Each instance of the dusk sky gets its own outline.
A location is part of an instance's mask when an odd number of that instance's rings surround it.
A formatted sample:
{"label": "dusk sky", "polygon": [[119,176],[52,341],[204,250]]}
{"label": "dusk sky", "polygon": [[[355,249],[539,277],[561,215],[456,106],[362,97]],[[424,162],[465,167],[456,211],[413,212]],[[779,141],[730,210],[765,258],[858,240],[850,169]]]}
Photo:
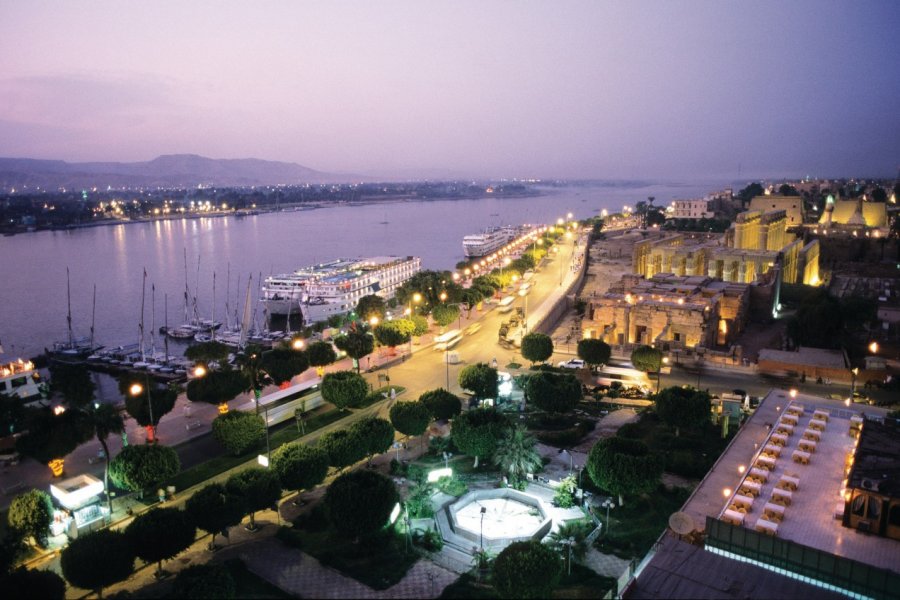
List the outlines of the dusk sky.
{"label": "dusk sky", "polygon": [[755,176],[895,176],[900,162],[900,1],[733,2],[275,2],[47,2],[0,0],[0,156],[89,161],[142,161],[161,154],[194,153],[216,158],[257,158],[296,162],[318,170],[393,177],[445,170],[449,176],[720,179]]}

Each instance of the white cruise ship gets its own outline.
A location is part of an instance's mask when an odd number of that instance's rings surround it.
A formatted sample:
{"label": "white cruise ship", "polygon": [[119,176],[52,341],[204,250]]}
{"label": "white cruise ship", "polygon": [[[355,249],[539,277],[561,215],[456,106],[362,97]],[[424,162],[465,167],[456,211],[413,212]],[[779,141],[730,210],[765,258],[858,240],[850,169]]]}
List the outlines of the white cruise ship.
{"label": "white cruise ship", "polygon": [[267,277],[262,288],[262,299],[270,314],[284,315],[301,313],[305,324],[326,320],[333,315],[346,314],[354,309],[360,298],[367,295],[377,295],[387,299],[393,297],[395,290],[421,269],[420,257],[396,257],[392,256],[355,259],[341,259],[300,269],[288,274]]}
{"label": "white cruise ship", "polygon": [[471,258],[476,258],[489,255],[498,250],[507,244],[515,240],[518,236],[528,232],[532,228],[529,226],[522,226],[518,227],[510,226],[504,226],[500,227],[491,227],[477,234],[466,235],[463,239],[463,246],[466,257]]}

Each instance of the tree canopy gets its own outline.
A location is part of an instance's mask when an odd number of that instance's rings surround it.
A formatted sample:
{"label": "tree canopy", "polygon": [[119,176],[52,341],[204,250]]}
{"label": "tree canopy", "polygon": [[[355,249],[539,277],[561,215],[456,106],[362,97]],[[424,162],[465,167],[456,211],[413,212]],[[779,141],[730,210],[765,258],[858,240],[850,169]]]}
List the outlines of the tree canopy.
{"label": "tree canopy", "polygon": [[368,393],[368,384],[362,376],[352,371],[339,371],[326,374],[322,380],[321,389],[322,396],[325,400],[341,410],[362,406]]}
{"label": "tree canopy", "polygon": [[176,598],[183,598],[189,600],[203,600],[207,599],[230,600],[237,597],[237,587],[233,577],[226,566],[218,563],[207,563],[194,565],[179,571],[172,586],[172,596]]}
{"label": "tree canopy", "polygon": [[281,487],[277,475],[270,470],[254,467],[236,473],[229,478],[226,483],[226,491],[242,499],[243,508],[250,514],[250,527],[255,529],[255,511],[274,508],[281,496]]}
{"label": "tree canopy", "polygon": [[657,487],[663,468],[663,463],[656,455],[652,454],[646,444],[640,441],[619,437],[613,437],[599,440],[589,452],[586,466],[591,479],[602,489],[619,496],[619,503],[623,505],[624,495],[647,494]]}
{"label": "tree canopy", "polygon": [[31,536],[40,547],[46,546],[50,526],[53,520],[53,508],[50,496],[41,490],[32,489],[16,496],[12,501],[8,509],[7,520],[9,527],[26,536]]}
{"label": "tree canopy", "polygon": [[517,599],[532,599],[551,598],[553,589],[558,585],[562,572],[562,562],[559,555],[548,546],[534,540],[510,543],[496,558],[493,565],[492,582],[502,598]]}
{"label": "tree canopy", "polygon": [[278,347],[262,353],[261,367],[269,376],[275,385],[281,385],[290,381],[293,377],[302,373],[310,366],[307,352],[290,348]]}
{"label": "tree canopy", "polygon": [[394,404],[390,410],[390,416],[391,422],[396,430],[405,435],[412,436],[417,436],[423,434],[427,428],[431,420],[431,413],[427,406],[418,401],[401,401]]}
{"label": "tree canopy", "polygon": [[72,452],[80,445],[92,437],[93,431],[90,424],[81,411],[72,410],[66,411],[59,415],[54,415],[48,406],[28,411],[26,420],[28,433],[16,440],[16,448],[21,454],[33,458],[39,462],[46,464],[52,460],[63,458]]}
{"label": "tree canopy", "polygon": [[374,416],[367,416],[353,423],[350,427],[351,434],[356,437],[371,462],[371,458],[375,455],[383,453],[390,448],[394,440],[394,427],[390,421]]}
{"label": "tree canopy", "polygon": [[478,399],[492,398],[496,398],[498,391],[498,381],[497,370],[484,363],[476,363],[478,364],[468,365],[459,371],[458,382],[461,388],[471,391]]}
{"label": "tree canopy", "polygon": [[194,402],[204,402],[214,404],[219,404],[232,400],[248,388],[248,381],[246,375],[239,370],[208,371],[205,376],[191,379],[187,385],[187,398]]}
{"label": "tree canopy", "polygon": [[347,537],[357,538],[374,532],[386,526],[391,513],[399,501],[400,497],[392,481],[382,474],[368,470],[361,470],[347,473],[340,476],[329,486],[325,494],[324,503],[331,524],[338,532]]}
{"label": "tree canopy", "polygon": [[498,441],[492,457],[494,464],[507,474],[510,482],[522,481],[528,473],[538,472],[543,467],[540,455],[536,448],[536,440],[531,436],[523,425],[517,424],[512,427],[506,428],[503,435]]}
{"label": "tree canopy", "polygon": [[396,290],[395,297],[400,305],[409,305],[415,293],[421,294],[423,300],[417,306],[417,312],[424,314],[429,314],[433,308],[442,302],[440,296],[443,291],[447,296],[447,302],[452,303],[457,302],[462,291],[461,286],[454,282],[449,271],[442,271],[422,270],[415,274]]}
{"label": "tree canopy", "polygon": [[356,362],[357,372],[359,368],[358,360],[370,354],[374,351],[374,344],[375,340],[373,336],[365,332],[353,330],[334,339],[334,343],[337,348],[345,352]]}
{"label": "tree canopy", "polygon": [[435,420],[449,420],[461,413],[462,407],[459,397],[442,388],[438,388],[424,393],[419,397],[419,401],[426,406]]}
{"label": "tree canopy", "polygon": [[578,356],[593,370],[599,365],[608,363],[611,356],[611,347],[600,339],[583,339],[578,341],[577,350]]}
{"label": "tree canopy", "polygon": [[460,451],[475,458],[475,468],[479,463],[479,459],[491,457],[509,425],[507,418],[494,408],[479,408],[464,412],[453,420],[451,430],[452,440]]}
{"label": "tree canopy", "polygon": [[184,356],[192,361],[207,364],[214,361],[221,362],[226,360],[230,352],[229,347],[222,343],[217,341],[211,341],[193,344],[184,351]]}
{"label": "tree canopy", "polygon": [[212,483],[203,487],[188,498],[185,505],[185,511],[197,527],[213,536],[211,545],[214,546],[216,535],[231,527],[239,524],[246,513],[242,499],[227,492],[224,485],[217,483]]}
{"label": "tree canopy", "polygon": [[296,491],[309,489],[321,483],[327,475],[329,464],[329,457],[325,450],[318,446],[311,446],[297,442],[282,445],[272,453],[272,468],[279,478],[282,488]]}
{"label": "tree canopy", "polygon": [[709,393],[691,388],[676,387],[664,388],[657,396],[655,400],[655,411],[662,421],[675,428],[677,436],[681,427],[692,428],[701,427],[710,421],[711,402]]}
{"label": "tree canopy", "polygon": [[377,295],[367,295],[360,298],[356,306],[356,313],[361,320],[368,322],[372,317],[376,317],[380,320],[383,320],[386,314],[386,304],[384,299]]}
{"label": "tree canopy", "polygon": [[459,318],[460,312],[457,305],[440,304],[433,309],[432,314],[433,321],[441,327],[445,327],[455,321]]}
{"label": "tree canopy", "polygon": [[395,347],[404,343],[409,342],[413,333],[415,326],[413,322],[407,319],[396,319],[391,321],[385,321],[376,326],[373,331],[375,338],[381,346]]}
{"label": "tree canopy", "polygon": [[155,428],[159,423],[162,417],[167,414],[174,408],[178,394],[177,390],[171,387],[156,387],[151,384],[149,390],[145,384],[138,382],[141,386],[141,392],[136,395],[132,394],[130,387],[136,382],[124,377],[120,382],[120,390],[124,382],[126,386],[124,396],[126,411],[133,418],[143,427],[150,427]]}
{"label": "tree canopy", "polygon": [[154,562],[158,563],[157,573],[162,570],[161,565],[162,561],[173,558],[181,552],[188,548],[194,541],[196,533],[196,527],[183,510],[177,508],[167,507],[152,509],[135,517],[125,530],[125,535],[130,541],[136,555],[146,562]]}
{"label": "tree canopy", "polygon": [[660,371],[662,363],[662,353],[660,350],[648,345],[641,345],[633,350],[631,356],[631,361],[636,369],[649,373],[656,373]]}
{"label": "tree canopy", "polygon": [[212,433],[215,440],[234,456],[239,456],[257,447],[265,437],[266,427],[262,416],[256,414],[238,411],[232,411],[215,417],[212,423]]}
{"label": "tree canopy", "polygon": [[338,429],[321,434],[317,442],[317,447],[324,451],[328,457],[328,465],[340,470],[355,463],[365,457],[366,453],[360,441],[350,430]]}
{"label": "tree canopy", "polygon": [[61,553],[60,564],[63,575],[70,584],[76,587],[101,593],[103,588],[128,578],[133,571],[135,554],[131,544],[123,532],[109,529],[103,529],[80,536],[72,541]]}
{"label": "tree canopy", "polygon": [[553,344],[551,338],[543,333],[533,332],[523,336],[521,347],[522,356],[533,363],[546,361],[553,353]]}
{"label": "tree canopy", "polygon": [[180,471],[180,460],[175,450],[169,447],[156,444],[150,445],[126,445],[111,462],[109,468],[110,477],[116,486],[123,489],[136,492],[142,492],[175,476]]}
{"label": "tree canopy", "polygon": [[52,392],[61,394],[70,408],[88,406],[93,400],[96,387],[85,364],[59,362],[51,361],[49,368],[50,372],[50,388]]}
{"label": "tree canopy", "polygon": [[334,363],[338,358],[333,346],[330,342],[320,341],[311,343],[306,352],[310,365],[314,367],[323,367]]}
{"label": "tree canopy", "polygon": [[429,331],[429,323],[427,317],[415,314],[410,316],[408,320],[412,323],[413,327],[412,336],[418,337],[423,335]]}
{"label": "tree canopy", "polygon": [[564,413],[573,410],[582,397],[582,391],[581,384],[574,375],[567,373],[563,374],[548,372],[538,372],[529,376],[525,384],[525,392],[528,400],[542,410],[550,412]]}
{"label": "tree canopy", "polygon": [[764,194],[765,190],[761,184],[754,181],[738,192],[738,196],[740,199],[743,206],[747,206],[753,198]]}

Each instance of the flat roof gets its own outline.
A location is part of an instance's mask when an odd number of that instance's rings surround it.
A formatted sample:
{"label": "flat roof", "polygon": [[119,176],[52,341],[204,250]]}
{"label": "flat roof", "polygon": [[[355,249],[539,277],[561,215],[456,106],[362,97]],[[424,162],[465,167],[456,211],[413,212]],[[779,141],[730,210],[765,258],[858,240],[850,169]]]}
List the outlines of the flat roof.
{"label": "flat roof", "polygon": [[[900,569],[900,541],[861,533],[842,526],[840,520],[833,517],[841,496],[845,459],[854,447],[854,440],[849,434],[850,417],[862,411],[843,402],[799,393],[793,400],[787,390],[773,389],[766,395],[753,415],[745,423],[681,510],[692,518],[696,528],[703,529],[707,516],[718,518],[730,502],[731,495],[725,495],[725,490],[736,491],[744,478],[740,468],[748,472],[791,402],[805,409],[763,488],[745,519],[744,526],[753,528],[781,475],[795,475],[800,481],[777,532],[778,537],[833,554],[896,572]],[[819,409],[829,412],[829,421],[807,466],[792,461],[792,454],[798,445],[814,411]],[[883,417],[886,410],[866,406],[867,413]]]}
{"label": "flat roof", "polygon": [[848,479],[848,487],[859,488],[873,487],[881,494],[892,497],[900,497],[900,426],[894,420],[887,420],[883,423],[869,420],[865,422],[861,432],[853,466]]}
{"label": "flat roof", "polygon": [[796,351],[785,351],[770,349],[763,349],[759,351],[758,360],[771,360],[779,362],[790,363],[812,367],[843,369],[848,368],[844,355],[842,351],[807,347],[801,347]]}
{"label": "flat roof", "polygon": [[707,598],[812,598],[827,600],[842,598],[846,596],[779,574],[764,568],[718,555],[668,535],[663,539],[657,552],[627,590],[623,597],[628,599]]}

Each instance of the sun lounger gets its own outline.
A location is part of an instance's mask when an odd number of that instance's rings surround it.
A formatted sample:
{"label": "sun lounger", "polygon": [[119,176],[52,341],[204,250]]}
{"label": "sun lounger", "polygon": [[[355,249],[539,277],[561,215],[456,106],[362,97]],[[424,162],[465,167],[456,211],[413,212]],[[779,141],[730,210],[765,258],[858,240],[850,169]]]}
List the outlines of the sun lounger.
{"label": "sun lounger", "polygon": [[798,489],[800,481],[797,477],[787,475],[783,475],[779,481],[776,485],[777,488],[783,489],[787,489],[792,491],[796,491]]}
{"label": "sun lounger", "polygon": [[790,506],[792,503],[792,492],[789,490],[775,488],[772,493],[771,500],[774,503],[780,504],[786,506]]}
{"label": "sun lounger", "polygon": [[759,532],[774,536],[777,535],[778,525],[777,523],[761,518],[757,520],[755,526],[755,530]]}
{"label": "sun lounger", "polygon": [[731,523],[735,525],[742,525],[744,521],[745,514],[730,509],[726,509],[723,514],[721,520]]}
{"label": "sun lounger", "polygon": [[764,510],[764,514],[768,520],[773,520],[780,523],[783,520],[785,512],[785,507],[781,505],[769,502],[765,505]]}
{"label": "sun lounger", "polygon": [[807,465],[810,459],[810,453],[802,450],[795,450],[792,455],[792,458],[795,463]]}

